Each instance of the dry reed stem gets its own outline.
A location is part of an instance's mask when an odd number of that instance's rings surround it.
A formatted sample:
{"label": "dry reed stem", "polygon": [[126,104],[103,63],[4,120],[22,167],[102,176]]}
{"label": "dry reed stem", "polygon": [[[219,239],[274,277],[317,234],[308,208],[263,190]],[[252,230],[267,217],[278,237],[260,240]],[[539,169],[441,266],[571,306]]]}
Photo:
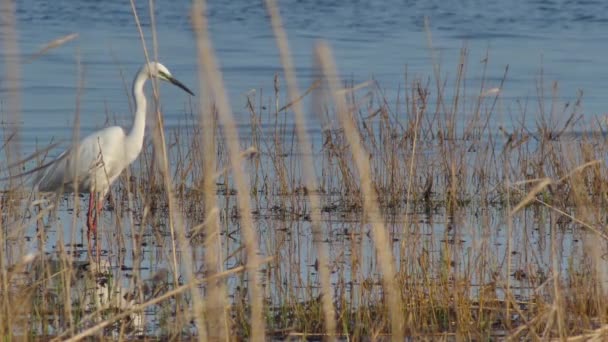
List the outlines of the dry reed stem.
{"label": "dry reed stem", "polygon": [[[133,271],[130,283],[131,287],[136,288],[138,295],[137,301],[143,302],[143,283],[141,280],[141,265],[143,256],[140,244],[137,238],[130,239],[132,251],[132,265]],[[139,233],[134,218],[134,212],[130,209],[126,214],[129,228],[132,238],[142,234],[145,228],[146,214],[144,209],[140,223],[141,223]],[[132,178],[131,167],[127,167],[124,171],[124,179],[127,183],[126,190],[126,204],[128,208],[134,208],[136,202],[134,198],[134,193],[136,190],[128,180]],[[123,86],[128,102],[129,108],[129,112],[134,112],[134,102],[132,97],[125,77],[123,68],[119,64],[114,53],[112,56],[118,67]],[[125,249],[124,234],[117,220],[118,239],[117,244],[120,249]],[[123,262],[124,254],[121,257],[119,252],[119,262]]]}
{"label": "dry reed stem", "polygon": [[368,157],[353,119],[347,108],[344,97],[338,94],[339,87],[338,72],[329,46],[322,42],[317,45],[315,53],[317,60],[326,79],[335,104],[339,120],[344,129],[346,138],[351,149],[354,161],[360,177],[365,213],[372,227],[374,244],[382,274],[383,286],[386,296],[386,302],[388,306],[391,324],[391,331],[392,339],[396,341],[403,341],[404,331],[402,309],[402,300],[396,283],[396,274],[391,245],[377,201],[378,197],[374,186]]}
{"label": "dry reed stem", "polygon": [[249,286],[251,293],[251,341],[265,341],[265,325],[263,311],[263,294],[258,275],[259,259],[258,252],[257,235],[254,227],[249,199],[249,187],[247,179],[243,174],[239,157],[240,151],[238,133],[230,105],[226,96],[224,85],[214,53],[213,47],[209,35],[206,18],[206,2],[200,0],[195,8],[200,11],[191,15],[200,17],[200,28],[198,36],[199,51],[204,52],[199,57],[206,80],[217,106],[219,114],[219,120],[225,132],[225,141],[229,154],[229,161],[232,167],[233,176],[237,192],[237,201],[240,214],[241,229],[245,244],[247,257],[247,270]]}
{"label": "dry reed stem", "polygon": [[[20,90],[21,70],[19,61],[20,55],[20,51],[18,43],[17,26],[15,16],[15,6],[12,0],[3,0],[0,5],[0,9],[2,14],[1,18],[2,36],[2,46],[5,58],[5,74],[2,82],[6,90],[7,104],[4,112],[8,113],[10,126],[5,136],[11,137],[11,140],[6,144],[5,149],[7,164],[11,165],[13,159],[20,157],[20,133],[19,135],[21,101]],[[13,176],[15,169],[9,169],[9,174]]]}
{"label": "dry reed stem", "polygon": [[[139,33],[140,39],[146,62],[147,64],[150,60],[143,32],[136,9],[135,5],[134,0],[130,0],[132,11]],[[179,268],[178,269],[177,254],[177,249],[175,245],[175,233],[172,225],[170,225],[172,245],[172,256],[173,260],[174,277],[174,281],[176,284],[179,282],[177,273]],[[157,83],[153,81],[152,83],[153,97],[155,102],[157,102],[159,97],[158,94],[158,87]],[[156,137],[156,133],[152,136]],[[155,107],[158,109],[158,106]]]}
{"label": "dry reed stem", "polygon": [[[22,165],[45,154],[47,152],[53,149],[61,144],[61,141],[51,144],[42,149],[38,150],[24,158],[7,166],[7,169],[17,167]],[[51,164],[55,162],[55,159],[49,162],[34,168],[25,172],[20,173],[11,177],[11,176],[0,178],[0,182],[3,182],[7,180],[28,176],[37,172],[45,168]],[[4,190],[2,191],[5,192],[15,191],[16,189],[12,188],[14,189]]]}
{"label": "dry reed stem", "polygon": [[[209,96],[203,90],[211,87],[207,84],[202,61],[205,54],[205,46],[201,43],[204,32],[204,14],[196,15],[204,12],[200,1],[194,0],[192,10],[192,24],[197,40],[197,50],[199,59],[198,68],[199,88],[202,92],[199,102],[199,113],[203,147],[201,157],[203,164],[203,183],[205,222],[203,224],[207,234],[205,242],[205,260],[210,276],[223,272],[223,265],[221,231],[217,201],[216,178],[209,175],[216,175],[216,149],[214,129],[216,125],[214,110]],[[229,338],[229,325],[230,317],[225,309],[228,305],[227,292],[224,282],[218,281],[209,284],[206,298],[207,304],[208,329],[213,338],[224,340]]]}
{"label": "dry reed stem", "polygon": [[415,120],[413,130],[414,130],[413,135],[411,151],[411,157],[409,168],[409,175],[407,181],[406,195],[405,199],[406,203],[406,210],[404,214],[404,226],[402,231],[404,235],[402,242],[402,253],[401,260],[405,259],[406,250],[405,246],[410,238],[409,234],[411,225],[413,224],[415,217],[414,215],[409,215],[408,213],[412,212],[415,205],[412,200],[412,186],[415,175],[415,168],[417,157],[417,152],[416,154],[418,143],[421,117],[426,113],[427,103],[426,98],[423,98],[423,102],[421,108],[418,108],[418,101],[416,101],[417,97],[421,97],[425,95],[418,94],[413,88],[412,91],[412,110],[415,111]]}
{"label": "dry reed stem", "polygon": [[543,178],[545,179],[540,179],[537,185],[527,193],[525,197],[510,211],[510,216],[512,216],[531,202],[536,199],[536,195],[545,189],[549,185],[553,182],[550,178]]}
{"label": "dry reed stem", "polygon": [[[296,98],[292,100],[288,103],[282,106],[278,111],[279,113],[284,111],[290,108],[301,101],[321,84],[321,83],[318,79],[311,84],[311,86],[306,89],[305,92],[300,95]],[[289,80],[288,83],[289,85]],[[288,90],[289,92],[289,87]],[[299,95],[299,90],[298,93]]]}
{"label": "dry reed stem", "polygon": [[[5,141],[5,145],[6,163],[11,165],[14,158],[18,158],[20,154],[19,142],[20,142],[19,128],[20,116],[20,81],[21,77],[20,72],[19,58],[20,54],[18,42],[15,14],[15,6],[12,0],[3,0],[0,4],[2,35],[1,40],[5,58],[5,74],[3,78],[3,85],[6,90],[7,102],[6,108],[3,112],[8,113],[8,121],[12,125],[3,136],[10,137],[10,141]],[[11,300],[10,296],[6,295],[2,295],[1,312],[4,318],[0,324],[0,335],[10,339],[13,333],[12,325],[13,319],[13,315],[12,311],[15,307],[16,301]],[[5,259],[5,252],[0,253],[0,293],[8,294],[10,290],[7,271],[6,267],[8,263]],[[5,220],[0,220],[0,246],[5,246],[4,226]],[[9,177],[16,173],[17,167],[9,168]],[[13,188],[13,180],[9,179],[9,188]],[[10,192],[8,198],[12,197]]]}
{"label": "dry reed stem", "polygon": [[59,47],[79,37],[78,33],[73,33],[58,38],[48,43],[44,46],[37,52],[29,57],[24,63],[29,63],[40,57],[45,54],[51,50]]}
{"label": "dry reed stem", "polygon": [[[80,58],[77,54],[77,69],[76,92],[74,120],[74,124],[72,130],[72,146],[78,146],[80,139],[80,101],[84,87],[84,72]],[[70,291],[65,291],[65,308],[68,319],[68,327],[73,327],[72,303],[70,295]],[[62,264],[69,271],[62,273],[63,281],[68,289],[71,285],[72,268],[68,266],[68,258],[63,255],[62,259]],[[73,246],[76,236],[78,223],[78,219],[77,215],[73,215],[72,220],[72,228],[70,232],[70,242]],[[73,153],[70,158],[73,158],[72,169],[71,173],[76,179],[78,174],[76,169],[79,164],[79,153]],[[71,181],[74,186],[74,196],[77,198],[79,191],[79,183],[78,179],[66,180]],[[58,229],[59,234],[58,239],[61,243],[59,245],[63,246],[63,229]],[[88,257],[90,257],[91,247],[87,244]],[[79,209],[79,201],[75,201],[75,210]],[[55,203],[59,205],[59,196],[55,196]],[[40,252],[42,256],[46,255],[42,249]],[[100,240],[95,243],[100,244]],[[88,196],[94,196],[92,193]],[[77,148],[73,148],[74,152]],[[100,257],[98,252],[98,258]],[[44,257],[41,259],[44,261]]]}
{"label": "dry reed stem", "polygon": [[[214,175],[211,177],[205,177],[204,181],[209,182],[213,182],[213,188],[216,189],[215,182],[216,180],[224,175],[229,171],[230,166],[225,166],[217,172],[215,168],[213,170],[209,170],[210,174]],[[239,158],[244,159],[250,158],[258,154],[260,152],[254,147],[252,146],[247,149],[239,153]],[[215,195],[217,191],[214,191],[214,201],[217,202],[217,199]],[[214,210],[211,207],[210,210]]]}
{"label": "dry reed stem", "polygon": [[[608,337],[608,325],[604,325],[599,328],[589,333],[569,337],[565,339],[565,341],[572,342],[579,342],[584,341],[588,342],[593,341],[593,342],[598,341],[605,341]],[[564,339],[553,339],[553,341],[564,341]]]}
{"label": "dry reed stem", "polygon": [[321,288],[326,337],[333,338],[336,332],[335,310],[331,288],[329,262],[327,248],[324,243],[321,216],[321,201],[318,194],[318,188],[310,139],[306,130],[305,118],[300,99],[296,76],[294,70],[293,60],[290,51],[287,38],[276,2],[272,0],[266,0],[266,5],[268,10],[284,70],[289,96],[289,100],[295,114],[296,133],[300,147],[302,157],[303,175],[306,186],[309,190],[308,194],[311,205],[311,214],[313,238],[313,242],[316,246],[318,257]]}
{"label": "dry reed stem", "polygon": [[[532,195],[531,201],[534,201],[554,211],[559,214],[568,218],[575,222],[580,224],[593,232],[601,238],[608,241],[608,235],[603,232],[599,229],[584,221],[536,197]],[[560,183],[564,180],[583,170],[589,166],[595,165],[600,161],[594,160],[581,165],[577,167],[570,172],[565,176],[559,179],[556,183]],[[524,192],[512,186],[507,187],[520,193]],[[528,183],[529,181],[514,183],[517,184]],[[530,197],[528,193],[526,198]]]}
{"label": "dry reed stem", "polygon": [[[179,281],[177,274],[180,269],[177,265],[177,249],[175,245],[176,236],[178,241],[181,253],[186,257],[181,257],[186,281],[192,281],[195,277],[195,266],[190,256],[192,255],[190,244],[186,237],[185,225],[179,213],[184,211],[178,210],[172,187],[171,178],[165,140],[159,103],[159,90],[156,82],[152,82],[157,123],[156,129],[153,138],[155,156],[163,178],[163,182],[166,193],[167,199],[169,218],[169,225],[171,234],[172,250],[174,266],[174,283],[178,285]],[[198,341],[205,341],[207,337],[207,332],[204,323],[204,303],[198,288],[192,288],[191,293],[193,301],[194,318],[198,332]],[[140,24],[135,5],[134,0],[130,0],[133,13],[139,33],[146,61],[149,63],[149,55],[147,50],[142,28]]]}
{"label": "dry reed stem", "polygon": [[[510,257],[512,249],[513,229],[514,213],[518,210],[512,209],[511,198],[511,189],[507,186],[506,197],[506,212],[510,214],[507,215],[507,253],[506,251],[507,259],[507,266],[506,271],[507,273],[505,289],[505,296],[506,300],[504,301],[506,314],[506,329],[511,329],[510,304],[509,298],[511,298],[511,280],[510,276],[512,267],[512,261]],[[542,180],[537,187],[538,191],[531,196],[528,194],[529,199],[535,199],[536,193],[541,191],[544,188]],[[525,198],[516,208],[520,206],[523,207],[522,203],[527,203]],[[507,164],[503,164],[503,168],[506,168]]]}
{"label": "dry reed stem", "polygon": [[[565,300],[562,292],[560,280],[561,274],[559,264],[560,263],[559,254],[557,250],[558,244],[556,234],[551,234],[551,249],[552,267],[552,271],[555,276],[553,283],[553,301],[552,306],[554,314],[552,318],[557,320],[558,336],[563,340],[567,334],[565,324]],[[547,327],[552,327],[552,324],[548,324]]]}
{"label": "dry reed stem", "polygon": [[560,183],[569,178],[573,176],[574,176],[574,174],[582,171],[586,168],[590,166],[596,165],[602,162],[603,161],[597,160],[593,160],[578,166],[569,172],[564,176],[560,178],[557,182]]}

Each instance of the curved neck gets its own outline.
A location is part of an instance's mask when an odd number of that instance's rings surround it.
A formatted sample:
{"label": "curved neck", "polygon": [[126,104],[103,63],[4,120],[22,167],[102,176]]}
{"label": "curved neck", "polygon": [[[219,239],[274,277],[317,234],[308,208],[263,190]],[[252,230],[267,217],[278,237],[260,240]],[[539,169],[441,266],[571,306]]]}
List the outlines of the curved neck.
{"label": "curved neck", "polygon": [[129,146],[139,146],[138,151],[134,151],[136,156],[140,153],[143,141],[146,123],[146,97],[144,93],[144,86],[149,77],[148,76],[147,72],[139,72],[133,82],[132,89],[132,94],[135,104],[135,115],[133,124],[126,138],[132,141]]}

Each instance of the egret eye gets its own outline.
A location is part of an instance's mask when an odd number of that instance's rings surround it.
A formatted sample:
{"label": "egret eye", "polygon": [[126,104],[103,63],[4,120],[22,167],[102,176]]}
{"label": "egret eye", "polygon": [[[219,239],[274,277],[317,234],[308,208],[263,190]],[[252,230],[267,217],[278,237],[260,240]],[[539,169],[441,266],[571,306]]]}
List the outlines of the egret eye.
{"label": "egret eye", "polygon": [[170,75],[169,75],[164,72],[159,70],[158,73],[159,78],[169,81],[171,79]]}

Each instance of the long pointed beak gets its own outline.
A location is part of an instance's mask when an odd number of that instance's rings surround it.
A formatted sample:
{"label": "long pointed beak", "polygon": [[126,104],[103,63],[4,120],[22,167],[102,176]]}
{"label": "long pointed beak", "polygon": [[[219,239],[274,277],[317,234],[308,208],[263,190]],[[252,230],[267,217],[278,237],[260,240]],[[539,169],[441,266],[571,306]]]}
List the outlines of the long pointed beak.
{"label": "long pointed beak", "polygon": [[172,77],[167,77],[168,81],[173,84],[190,94],[190,95],[195,96],[193,92],[182,83],[176,79]]}

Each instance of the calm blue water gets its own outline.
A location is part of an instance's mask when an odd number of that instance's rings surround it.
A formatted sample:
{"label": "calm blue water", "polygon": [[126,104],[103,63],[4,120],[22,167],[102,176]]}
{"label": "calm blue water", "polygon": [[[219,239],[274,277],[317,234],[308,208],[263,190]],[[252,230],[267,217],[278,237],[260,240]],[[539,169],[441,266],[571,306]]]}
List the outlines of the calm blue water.
{"label": "calm blue water", "polygon": [[[395,98],[399,85],[403,86],[403,72],[407,64],[410,76],[432,77],[432,64],[423,18],[428,15],[436,54],[443,76],[453,80],[461,47],[465,44],[470,50],[468,77],[472,96],[482,72],[481,60],[489,49],[488,88],[498,86],[506,65],[510,66],[508,78],[503,94],[505,122],[509,123],[508,112],[516,109],[514,99],[534,98],[541,65],[544,70],[547,86],[554,80],[560,83],[560,100],[567,101],[575,97],[577,89],[584,90],[583,113],[588,117],[604,113],[605,83],[608,78],[608,69],[605,65],[608,55],[608,3],[601,1],[456,1],[409,1],[405,0],[327,1],[284,0],[279,2],[303,88],[310,84],[313,48],[316,40],[325,39],[332,45],[342,77],[358,82],[376,78],[389,96]],[[50,41],[71,33],[79,33],[79,38],[22,67],[22,138],[25,150],[32,149],[36,137],[44,144],[52,138],[69,138],[76,106],[77,61],[82,62],[85,89],[81,101],[81,129],[86,131],[106,125],[106,115],[128,126],[131,116],[120,70],[124,71],[127,86],[144,58],[129,1],[56,1],[22,0],[16,5],[21,55],[29,56]],[[211,1],[209,8],[210,28],[235,114],[246,117],[245,94],[254,89],[263,89],[266,96],[271,96],[274,73],[281,70],[277,51],[262,1]],[[198,93],[197,62],[194,37],[190,26],[188,1],[158,1],[155,10],[159,59],[179,78]],[[176,125],[192,100],[178,89],[164,85],[162,100],[167,125]],[[151,37],[148,1],[136,1],[146,37]],[[5,102],[6,92],[1,91],[0,100]],[[533,121],[534,112],[527,115]]]}

